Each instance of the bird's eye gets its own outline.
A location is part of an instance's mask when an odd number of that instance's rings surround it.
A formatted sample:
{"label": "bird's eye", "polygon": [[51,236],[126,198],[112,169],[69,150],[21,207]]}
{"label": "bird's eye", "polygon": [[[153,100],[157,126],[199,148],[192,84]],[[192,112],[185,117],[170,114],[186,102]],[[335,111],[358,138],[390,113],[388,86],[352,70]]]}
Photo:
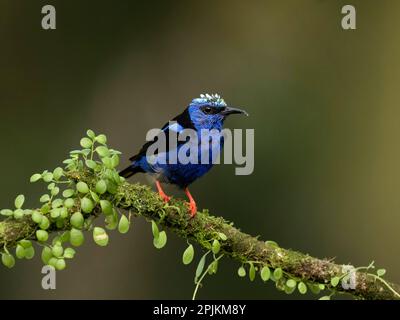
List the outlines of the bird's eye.
{"label": "bird's eye", "polygon": [[212,112],[212,108],[207,106],[205,107],[204,107],[202,111],[207,114],[213,113]]}

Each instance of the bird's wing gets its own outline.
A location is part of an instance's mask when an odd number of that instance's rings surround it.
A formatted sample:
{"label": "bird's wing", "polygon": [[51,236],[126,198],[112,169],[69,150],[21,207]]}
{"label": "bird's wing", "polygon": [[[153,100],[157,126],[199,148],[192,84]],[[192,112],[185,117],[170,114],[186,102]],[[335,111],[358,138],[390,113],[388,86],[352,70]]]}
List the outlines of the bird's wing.
{"label": "bird's wing", "polygon": [[[139,153],[129,159],[133,162],[139,159],[143,156],[145,156],[147,151],[150,146],[158,140],[161,134],[165,134],[166,147],[166,151],[172,151],[169,147],[169,139],[170,131],[173,131],[174,134],[178,134],[184,129],[178,122],[174,122],[173,124],[168,123],[163,126],[161,130],[162,130],[154,139],[145,143],[140,150]],[[176,147],[180,146],[179,145],[184,143],[184,141],[177,141]],[[157,154],[157,152],[154,153]]]}

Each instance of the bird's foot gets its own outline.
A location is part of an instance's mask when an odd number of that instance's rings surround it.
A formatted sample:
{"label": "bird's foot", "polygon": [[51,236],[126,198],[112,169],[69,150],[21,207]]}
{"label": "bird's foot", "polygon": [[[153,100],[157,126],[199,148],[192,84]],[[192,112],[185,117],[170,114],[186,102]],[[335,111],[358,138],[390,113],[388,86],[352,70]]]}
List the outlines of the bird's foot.
{"label": "bird's foot", "polygon": [[162,199],[164,202],[168,203],[171,199],[172,198],[164,193],[159,193],[159,195]]}
{"label": "bird's foot", "polygon": [[197,206],[195,202],[193,201],[191,201],[186,203],[190,212],[190,218],[196,217],[195,216],[197,212]]}
{"label": "bird's foot", "polygon": [[165,194],[165,192],[163,190],[159,181],[156,181],[156,186],[160,197],[161,197],[164,202],[168,203],[170,201],[171,197]]}

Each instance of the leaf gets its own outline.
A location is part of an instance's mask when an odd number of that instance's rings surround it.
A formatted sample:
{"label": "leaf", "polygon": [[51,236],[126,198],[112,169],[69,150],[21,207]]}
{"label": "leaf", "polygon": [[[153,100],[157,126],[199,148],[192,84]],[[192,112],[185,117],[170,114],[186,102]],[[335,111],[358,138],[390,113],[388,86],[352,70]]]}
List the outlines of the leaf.
{"label": "leaf", "polygon": [[217,240],[215,238],[212,244],[212,251],[214,254],[218,254],[218,253],[220,250],[220,242]]}
{"label": "leaf", "polygon": [[386,270],[384,269],[378,269],[377,271],[377,275],[380,277],[382,277],[384,274],[385,276]]}
{"label": "leaf", "polygon": [[61,167],[57,167],[53,172],[53,176],[56,181],[57,181],[63,176],[64,172],[62,168]]}
{"label": "leaf", "polygon": [[92,140],[86,137],[82,138],[80,141],[80,145],[84,148],[91,148],[92,144]]}
{"label": "leaf", "polygon": [[42,216],[43,217],[41,213],[37,211],[34,211],[31,216],[32,220],[33,221],[38,224],[40,224],[42,220]]}
{"label": "leaf", "polygon": [[47,265],[49,261],[52,257],[52,252],[50,248],[48,247],[43,247],[41,255],[42,262]]}
{"label": "leaf", "polygon": [[51,191],[51,195],[54,196],[55,196],[59,193],[60,189],[58,187],[54,187]]}
{"label": "leaf", "polygon": [[294,288],[288,287],[287,284],[284,288],[285,293],[287,294],[291,294],[296,290],[296,286],[292,287]]}
{"label": "leaf", "polygon": [[35,174],[33,174],[30,178],[30,182],[32,183],[36,182],[42,178],[42,175],[37,173]]}
{"label": "leaf", "polygon": [[295,288],[297,283],[296,282],[296,281],[292,279],[288,279],[286,282],[286,286],[290,288]]}
{"label": "leaf", "polygon": [[24,210],[20,209],[16,209],[13,214],[15,219],[17,219],[18,220],[23,218],[24,214]]}
{"label": "leaf", "polygon": [[11,216],[13,215],[13,211],[9,209],[4,209],[0,211],[0,214],[4,216]]}
{"label": "leaf", "polygon": [[73,189],[68,189],[64,190],[62,194],[64,198],[68,198],[73,196],[75,192]]}
{"label": "leaf", "polygon": [[238,270],[238,276],[241,277],[245,277],[246,275],[246,271],[244,267],[242,265]]}
{"label": "leaf", "polygon": [[90,190],[90,194],[92,198],[95,202],[96,203],[98,203],[100,200],[99,196],[94,192]]}
{"label": "leaf", "polygon": [[97,165],[96,161],[90,159],[86,159],[88,160],[85,160],[85,164],[88,168],[93,169],[95,169]]}
{"label": "leaf", "polygon": [[113,163],[111,158],[107,157],[104,157],[101,159],[106,168],[111,169],[113,169],[114,168]]}
{"label": "leaf", "polygon": [[22,245],[18,244],[16,248],[16,257],[19,259],[23,259],[25,256],[25,250]]}
{"label": "leaf", "polygon": [[201,258],[197,266],[195,274],[195,278],[194,281],[196,285],[202,273],[205,265],[206,260],[206,256],[207,256],[209,252],[206,252]]}
{"label": "leaf", "polygon": [[84,236],[82,231],[74,228],[72,228],[70,232],[70,242],[73,246],[77,247],[81,245],[84,241]]}
{"label": "leaf", "polygon": [[29,246],[31,247],[25,248],[25,258],[28,259],[32,259],[34,257],[35,251],[34,247],[33,246]]}
{"label": "leaf", "polygon": [[24,239],[20,241],[19,240],[19,244],[20,244],[26,249],[32,246],[32,242],[29,240]]}
{"label": "leaf", "polygon": [[260,277],[261,275],[261,278],[264,282],[269,280],[271,274],[270,270],[268,266],[264,266],[261,270]]}
{"label": "leaf", "polygon": [[37,240],[41,242],[44,242],[48,240],[48,236],[49,236],[47,231],[43,230],[37,230],[36,233]]}
{"label": "leaf", "polygon": [[279,280],[282,277],[283,273],[282,269],[280,268],[276,268],[273,273],[274,278],[275,280]]}
{"label": "leaf", "polygon": [[22,208],[22,207],[24,203],[25,199],[24,195],[20,194],[22,195],[18,195],[15,199],[14,203],[16,208],[18,209]]}
{"label": "leaf", "polygon": [[256,273],[254,265],[252,262],[249,262],[250,267],[249,270],[249,277],[250,281],[254,281]]}
{"label": "leaf", "polygon": [[50,225],[50,223],[49,219],[45,216],[44,217],[43,215],[42,220],[39,225],[40,228],[44,230],[48,229]]}
{"label": "leaf", "polygon": [[95,227],[93,231],[93,238],[96,244],[100,246],[105,246],[108,244],[109,240],[109,239],[108,235],[104,229],[99,227]]}
{"label": "leaf", "polygon": [[218,260],[214,260],[213,263],[212,261],[208,267],[208,272],[210,275],[215,274],[217,273],[218,267]]}
{"label": "leaf", "polygon": [[107,190],[107,185],[105,181],[103,180],[99,180],[96,184],[95,188],[96,192],[100,194],[104,194]]}
{"label": "leaf", "polygon": [[119,156],[115,154],[115,156],[114,154],[111,158],[111,164],[113,168],[115,168],[119,165],[120,161]]}
{"label": "leaf", "polygon": [[68,259],[72,259],[74,256],[76,252],[73,248],[66,248],[64,251],[64,255],[63,257]]}
{"label": "leaf", "polygon": [[331,281],[330,280],[332,286],[335,287],[337,286],[340,280],[340,278],[336,276],[332,278]]}
{"label": "leaf", "polygon": [[163,248],[166,245],[167,241],[167,236],[165,231],[160,231],[158,237],[153,239],[153,243],[156,248],[159,249]]}
{"label": "leaf", "polygon": [[111,215],[107,215],[105,219],[106,224],[106,228],[110,230],[113,230],[117,228],[118,224],[118,216],[116,210],[112,210],[112,214]]}
{"label": "leaf", "polygon": [[103,145],[107,143],[107,137],[103,134],[99,134],[95,139],[98,143],[103,144]]}
{"label": "leaf", "polygon": [[94,209],[94,205],[92,200],[87,197],[85,197],[81,199],[81,208],[84,213],[90,213]]}
{"label": "leaf", "polygon": [[159,229],[155,221],[153,219],[152,221],[152,232],[154,239],[158,238],[159,236]]}
{"label": "leaf", "polygon": [[47,172],[43,174],[42,177],[45,182],[51,182],[53,178],[53,174],[49,172]]}
{"label": "leaf", "polygon": [[319,300],[331,300],[331,297],[329,296],[323,296],[318,299]]}
{"label": "leaf", "polygon": [[86,132],[87,136],[92,139],[96,139],[94,138],[96,137],[94,131],[90,129],[89,128]]}
{"label": "leaf", "polygon": [[64,201],[64,206],[67,208],[72,208],[74,206],[75,202],[73,198],[69,198]]}
{"label": "leaf", "polygon": [[318,294],[319,294],[321,290],[320,289],[319,285],[318,284],[314,284],[308,283],[308,285],[307,283],[308,287],[312,293],[317,295]]}
{"label": "leaf", "polygon": [[42,204],[43,203],[50,201],[50,196],[47,194],[45,194],[41,196],[39,200]]}
{"label": "leaf", "polygon": [[118,227],[118,231],[122,234],[124,234],[128,232],[130,227],[130,223],[128,219],[125,215],[122,215],[119,222]]}
{"label": "leaf", "polygon": [[107,157],[111,154],[110,153],[107,147],[103,146],[98,146],[95,150],[98,154],[100,157],[105,158],[103,157]]}
{"label": "leaf", "polygon": [[57,259],[57,261],[55,265],[55,268],[60,271],[60,270],[64,270],[66,267],[66,263],[64,259],[60,258],[61,259]]}
{"label": "leaf", "polygon": [[100,204],[102,211],[105,215],[112,215],[113,213],[113,207],[111,203],[107,200],[100,200]]}
{"label": "leaf", "polygon": [[53,256],[58,257],[56,258],[60,258],[63,254],[64,251],[62,245],[60,243],[53,245],[52,252]]}
{"label": "leaf", "polygon": [[81,212],[76,212],[73,214],[72,215],[70,219],[70,222],[72,226],[78,229],[82,228],[84,222],[84,218]]}
{"label": "leaf", "polygon": [[52,208],[57,208],[61,207],[63,203],[62,199],[56,199],[52,201]]}
{"label": "leaf", "polygon": [[191,263],[194,257],[194,250],[193,245],[189,245],[183,253],[182,260],[184,265],[187,265]]}
{"label": "leaf", "polygon": [[301,294],[305,294],[307,291],[307,287],[304,282],[299,282],[298,285],[298,290],[300,293]]}
{"label": "leaf", "polygon": [[87,184],[84,182],[81,181],[76,184],[76,188],[78,191],[79,192],[85,194],[89,192],[89,188]]}
{"label": "leaf", "polygon": [[227,236],[223,233],[219,232],[218,233],[219,238],[223,241],[226,241],[227,240]]}
{"label": "leaf", "polygon": [[269,246],[275,247],[279,247],[279,244],[278,246],[277,242],[269,240],[265,241],[265,244]]}
{"label": "leaf", "polygon": [[6,253],[3,253],[2,256],[2,261],[3,265],[9,268],[11,268],[15,265],[15,261],[14,257],[10,254]]}

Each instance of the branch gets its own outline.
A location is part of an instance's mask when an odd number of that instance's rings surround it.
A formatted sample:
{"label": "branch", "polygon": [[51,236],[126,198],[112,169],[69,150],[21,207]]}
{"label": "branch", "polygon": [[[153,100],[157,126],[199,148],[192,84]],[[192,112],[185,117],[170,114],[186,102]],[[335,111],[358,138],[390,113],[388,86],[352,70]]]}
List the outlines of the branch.
{"label": "branch", "polygon": [[[306,254],[291,250],[282,248],[270,243],[265,243],[257,238],[243,232],[221,217],[211,216],[206,209],[197,213],[196,218],[190,219],[185,202],[173,198],[168,206],[147,186],[125,182],[118,187],[114,195],[107,194],[105,195],[117,208],[133,211],[135,215],[156,221],[161,225],[183,238],[195,241],[203,248],[207,250],[211,249],[211,240],[215,238],[218,233],[222,233],[227,236],[227,240],[221,242],[221,253],[239,262],[244,263],[250,261],[256,264],[267,265],[274,269],[281,268],[286,275],[304,282],[325,284],[326,288],[336,292],[349,294],[357,298],[368,299],[399,299],[400,286],[388,283],[377,276],[363,271],[359,268],[355,268],[356,280],[356,288],[345,290],[340,283],[336,287],[330,283],[334,277],[342,278],[346,275],[342,265],[336,264],[330,260],[314,258]],[[19,221],[9,218],[0,222],[0,247],[6,246],[10,247],[15,246],[20,239],[33,238],[37,227],[28,216]],[[82,181],[92,186],[96,183],[96,175],[87,170],[73,171],[66,173],[67,177],[75,182]],[[53,227],[51,231],[68,230],[68,227],[58,229]],[[97,208],[92,213],[96,216]]]}

